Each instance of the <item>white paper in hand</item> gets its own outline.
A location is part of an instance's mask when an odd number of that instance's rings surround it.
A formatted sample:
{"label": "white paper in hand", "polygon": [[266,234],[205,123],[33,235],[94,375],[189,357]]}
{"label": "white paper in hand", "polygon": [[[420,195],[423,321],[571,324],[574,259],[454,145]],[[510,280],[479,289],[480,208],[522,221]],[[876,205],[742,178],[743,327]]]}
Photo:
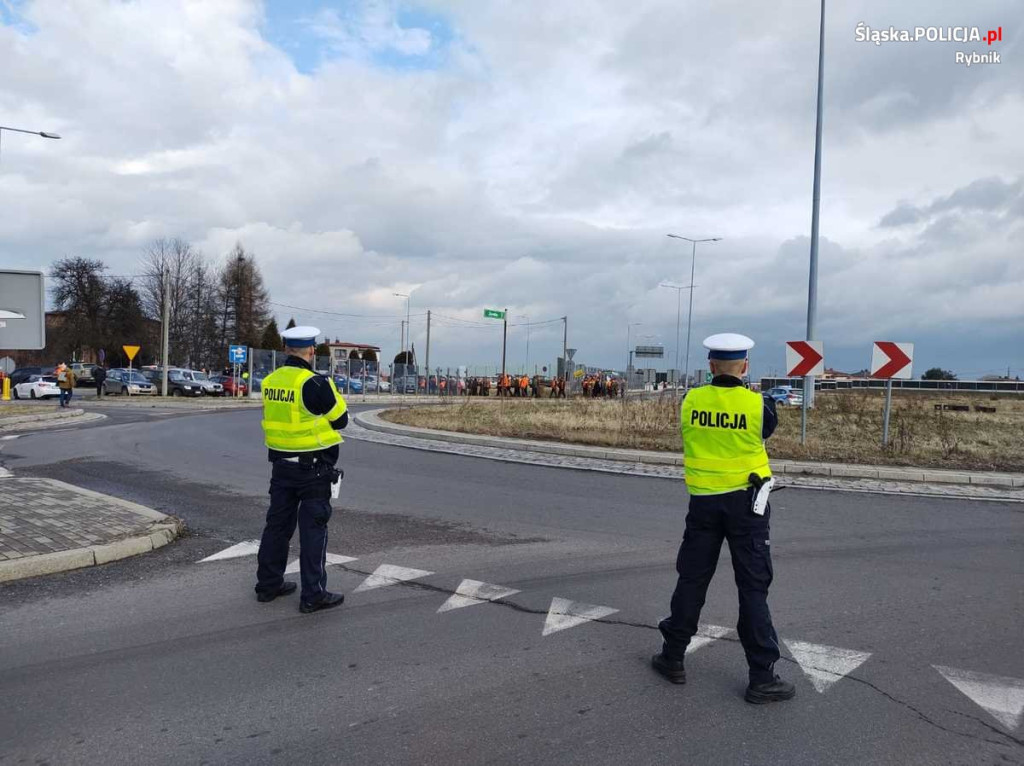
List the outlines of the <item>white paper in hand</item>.
{"label": "white paper in hand", "polygon": [[340,497],[340,493],[341,477],[339,476],[336,480],[332,481],[331,486],[331,499],[337,499]]}
{"label": "white paper in hand", "polygon": [[770,493],[775,484],[775,478],[771,477],[762,484],[755,497],[752,510],[758,516],[764,515],[766,510]]}

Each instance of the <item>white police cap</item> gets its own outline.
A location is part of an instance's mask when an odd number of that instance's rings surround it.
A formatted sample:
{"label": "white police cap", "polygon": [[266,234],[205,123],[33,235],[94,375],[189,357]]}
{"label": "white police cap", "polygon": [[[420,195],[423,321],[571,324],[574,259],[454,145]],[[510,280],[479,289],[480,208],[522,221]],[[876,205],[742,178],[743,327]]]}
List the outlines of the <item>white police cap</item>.
{"label": "white police cap", "polygon": [[734,360],[745,359],[749,350],[755,346],[755,342],[750,338],[744,335],[735,333],[721,333],[707,337],[702,343],[709,351],[708,359],[727,360]]}
{"label": "white police cap", "polygon": [[316,345],[316,337],[321,333],[318,328],[310,326],[298,326],[284,330],[281,334],[282,339],[287,347],[300,348],[314,346]]}

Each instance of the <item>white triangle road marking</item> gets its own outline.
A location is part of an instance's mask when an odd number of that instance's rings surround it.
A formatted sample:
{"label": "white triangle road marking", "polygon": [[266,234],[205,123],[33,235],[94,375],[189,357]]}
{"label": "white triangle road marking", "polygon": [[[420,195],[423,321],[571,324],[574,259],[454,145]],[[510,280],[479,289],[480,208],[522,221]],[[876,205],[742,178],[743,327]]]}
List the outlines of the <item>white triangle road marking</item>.
{"label": "white triangle road marking", "polygon": [[392,585],[402,582],[429,576],[434,573],[429,571],[386,564],[381,565],[360,584],[352,592],[359,592]]}
{"label": "white triangle road marking", "polygon": [[785,640],[784,642],[805,674],[819,693],[823,693],[837,681],[857,668],[870,657],[872,653],[798,641]]}
{"label": "white triangle road marking", "polygon": [[933,667],[961,692],[986,711],[1009,730],[1014,730],[1020,725],[1024,708],[1024,680],[934,665]]}
{"label": "white triangle road marking", "polygon": [[20,438],[21,434],[16,434],[14,435],[10,435],[0,436],[0,441],[14,440]]}
{"label": "white triangle road marking", "polygon": [[698,626],[697,633],[692,637],[686,651],[687,656],[688,655],[709,644],[734,632],[734,630],[726,627],[706,624],[702,624]]}
{"label": "white triangle road marking", "polygon": [[[326,566],[338,565],[356,561],[356,558],[336,554],[326,553]],[[284,575],[292,574],[300,571],[300,559],[295,559],[289,563],[285,570]]]}
{"label": "white triangle road marking", "polygon": [[543,637],[584,623],[606,617],[619,611],[613,608],[573,601],[559,597],[553,597],[542,632]]}
{"label": "white triangle road marking", "polygon": [[437,614],[456,609],[493,601],[513,595],[520,592],[520,590],[470,579],[463,579],[454,593],[437,609]]}
{"label": "white triangle road marking", "polygon": [[250,540],[238,543],[208,557],[201,559],[199,563],[229,559],[257,554],[259,548],[260,540]]}
{"label": "white triangle road marking", "polygon": [[13,476],[13,474],[10,470],[0,466],[0,478],[7,478]]}

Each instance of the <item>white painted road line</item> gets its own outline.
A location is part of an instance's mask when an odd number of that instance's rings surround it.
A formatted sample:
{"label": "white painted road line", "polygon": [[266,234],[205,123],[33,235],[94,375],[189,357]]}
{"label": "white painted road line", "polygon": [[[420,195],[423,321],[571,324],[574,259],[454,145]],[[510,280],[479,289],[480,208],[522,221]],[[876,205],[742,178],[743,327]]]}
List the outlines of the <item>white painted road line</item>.
{"label": "white painted road line", "polygon": [[[330,553],[326,553],[326,566],[338,565],[352,562],[357,560],[356,558]],[[289,563],[285,570],[284,575],[292,574],[300,571],[300,560],[296,559]]]}
{"label": "white painted road line", "polygon": [[520,592],[520,590],[469,579],[463,579],[453,595],[438,608],[436,613],[439,613],[505,598]]}
{"label": "white painted road line", "polygon": [[805,674],[819,693],[823,693],[837,681],[857,668],[870,657],[872,653],[785,639],[784,642]]}
{"label": "white painted road line", "polygon": [[238,543],[208,557],[201,559],[199,563],[242,557],[257,554],[260,542],[259,540],[250,540]]}
{"label": "white painted road line", "polygon": [[1024,681],[1016,678],[993,675],[935,665],[933,667],[961,692],[986,711],[1010,731],[1019,727],[1024,713]]}
{"label": "white painted road line", "polygon": [[429,571],[385,564],[380,566],[359,585],[353,592],[359,592],[388,586],[428,576],[434,573]]}
{"label": "white painted road line", "polygon": [[692,637],[685,653],[688,655],[709,644],[716,640],[724,637],[735,632],[733,629],[721,626],[702,624],[698,626],[697,634]]}
{"label": "white painted road line", "polygon": [[7,435],[0,437],[0,441],[4,441],[17,439],[22,435],[18,434],[14,434],[16,435]]}
{"label": "white painted road line", "polygon": [[606,617],[619,611],[613,608],[579,602],[575,602],[564,598],[556,597],[552,599],[542,632],[543,637],[584,623]]}

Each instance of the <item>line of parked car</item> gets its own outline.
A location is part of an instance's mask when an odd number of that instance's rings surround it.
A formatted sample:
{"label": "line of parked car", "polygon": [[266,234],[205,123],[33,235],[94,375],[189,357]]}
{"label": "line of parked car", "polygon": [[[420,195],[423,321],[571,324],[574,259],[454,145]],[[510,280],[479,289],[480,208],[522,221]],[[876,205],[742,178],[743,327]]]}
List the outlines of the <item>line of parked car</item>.
{"label": "line of parked car", "polygon": [[[173,397],[222,396],[247,396],[249,387],[245,381],[223,373],[208,374],[201,371],[184,368],[168,368],[168,394]],[[157,395],[162,393],[162,368],[149,366],[141,369],[114,368],[107,371],[103,384],[103,394],[138,395]],[[34,399],[60,396],[56,376],[43,367],[27,367],[14,370],[10,375],[13,396],[17,399],[25,398]],[[78,386],[96,387],[93,371],[97,365],[75,363],[70,367],[76,376]]]}

